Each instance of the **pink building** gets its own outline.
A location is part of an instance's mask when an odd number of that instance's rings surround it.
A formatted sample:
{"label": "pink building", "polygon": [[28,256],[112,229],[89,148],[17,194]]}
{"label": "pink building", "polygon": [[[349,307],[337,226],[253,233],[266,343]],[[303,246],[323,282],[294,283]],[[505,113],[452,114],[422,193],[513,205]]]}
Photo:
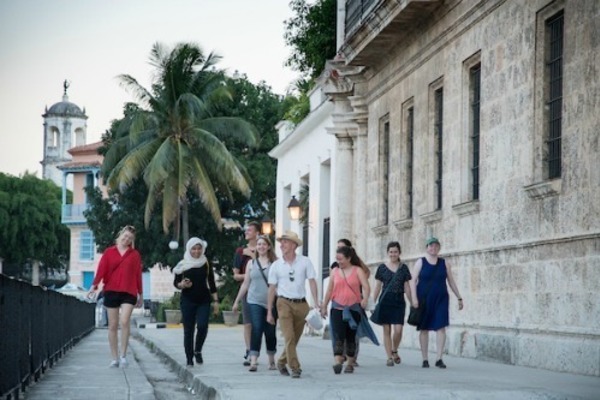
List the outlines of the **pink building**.
{"label": "pink building", "polygon": [[[91,285],[100,256],[96,251],[96,247],[92,231],[88,227],[83,213],[88,207],[87,197],[84,189],[89,186],[100,188],[104,195],[108,194],[99,177],[103,157],[97,151],[103,142],[94,143],[71,148],[67,151],[72,157],[71,161],[63,164],[58,167],[62,172],[63,176],[62,189],[62,222],[69,227],[71,234],[70,274],[70,282],[88,289]],[[73,195],[71,204],[67,204],[67,183],[68,175],[72,175],[73,187]]]}

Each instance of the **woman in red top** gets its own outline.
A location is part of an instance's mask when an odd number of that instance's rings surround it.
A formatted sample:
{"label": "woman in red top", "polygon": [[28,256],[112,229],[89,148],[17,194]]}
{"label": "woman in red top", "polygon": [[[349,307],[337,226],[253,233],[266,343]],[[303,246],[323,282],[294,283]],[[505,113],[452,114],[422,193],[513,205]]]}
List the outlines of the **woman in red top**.
{"label": "woman in red top", "polygon": [[[109,367],[127,367],[128,363],[126,357],[130,332],[130,318],[134,307],[141,307],[143,302],[142,277],[142,268],[141,257],[138,251],[134,249],[135,228],[131,226],[126,226],[119,232],[115,245],[106,249],[100,260],[93,283],[88,294],[88,298],[93,298],[100,282],[104,281],[104,305],[107,309],[108,315],[108,335],[110,348],[113,359]],[[118,343],[119,313],[120,309],[121,341],[121,350],[119,358]]]}

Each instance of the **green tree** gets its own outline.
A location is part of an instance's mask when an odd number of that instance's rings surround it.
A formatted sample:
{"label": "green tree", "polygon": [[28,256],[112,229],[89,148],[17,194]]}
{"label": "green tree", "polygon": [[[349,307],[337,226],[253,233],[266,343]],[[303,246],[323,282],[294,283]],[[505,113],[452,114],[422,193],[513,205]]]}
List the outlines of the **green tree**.
{"label": "green tree", "polygon": [[231,94],[224,82],[224,75],[214,69],[220,57],[210,52],[206,57],[198,45],[186,43],[179,44],[171,50],[158,43],[153,46],[150,55],[151,64],[156,68],[155,80],[150,91],[143,87],[130,75],[120,75],[121,83],[138,98],[139,106],[126,117],[119,129],[120,134],[106,153],[102,169],[110,189],[124,189],[142,175],[148,190],[145,206],[144,224],[148,227],[155,207],[162,204],[162,225],[164,233],[168,233],[172,224],[178,239],[182,220],[184,241],[189,237],[188,192],[193,191],[210,214],[217,227],[221,228],[220,196],[232,199],[233,189],[249,197],[251,180],[245,168],[229,151],[223,140],[233,140],[245,149],[254,146],[257,140],[255,128],[243,119],[232,117],[215,116],[214,112],[219,105],[231,100]]}
{"label": "green tree", "polygon": [[311,6],[307,0],[291,0],[290,6],[296,16],[286,21],[284,37],[286,44],[292,48],[292,52],[286,62],[287,65],[302,73],[304,78],[317,78],[324,69],[326,60],[333,59],[337,51],[336,44],[336,22],[337,4],[336,0],[317,0]]}
{"label": "green tree", "polygon": [[[276,162],[266,154],[278,141],[278,133],[274,127],[290,104],[276,94],[263,82],[256,85],[250,82],[245,75],[237,73],[235,77],[225,77],[233,100],[219,105],[213,115],[240,117],[257,127],[260,139],[255,147],[240,147],[232,140],[225,139],[225,143],[234,157],[246,168],[253,181],[253,186],[250,198],[234,192],[233,202],[223,196],[219,197],[222,214],[235,220],[241,224],[250,219],[260,219],[263,215],[272,213],[275,194]],[[137,228],[136,245],[142,256],[145,269],[158,263],[171,266],[183,256],[183,242],[178,250],[170,251],[167,244],[172,238],[162,231],[160,215],[153,215],[148,228],[144,226],[144,205],[148,190],[141,178],[123,190],[111,190],[108,197],[103,199],[99,191],[95,189],[88,193],[89,208],[86,217],[100,251],[113,244],[117,232],[123,225],[132,224]],[[238,285],[231,280],[230,269],[234,251],[243,239],[242,229],[229,229],[220,231],[196,194],[192,190],[188,193],[189,215],[189,228],[192,235],[201,237],[208,241],[207,256],[221,277],[223,285],[219,291],[222,297],[229,294],[232,299],[237,293]],[[124,132],[119,131],[124,125],[121,120],[115,120],[108,131],[103,135],[103,146],[99,151],[104,155]],[[123,121],[139,108],[134,104],[125,104]]]}
{"label": "green tree", "polygon": [[62,190],[51,181],[40,179],[34,175],[26,172],[22,177],[15,177],[0,172],[0,256],[6,264],[22,265],[29,260],[40,261],[44,269],[55,268],[64,268],[69,257],[70,245],[70,233],[68,228],[61,223],[61,204]]}
{"label": "green tree", "polygon": [[257,220],[268,214],[273,219],[273,209],[276,192],[276,160],[270,157],[267,153],[278,144],[278,133],[275,126],[282,119],[287,105],[281,96],[274,94],[269,86],[264,81],[257,84],[251,83],[244,74],[237,74],[233,77],[227,78],[227,84],[231,91],[233,101],[222,105],[217,111],[217,115],[229,115],[243,118],[256,127],[259,133],[259,140],[256,147],[250,148],[241,148],[230,140],[224,141],[232,153],[246,169],[252,178],[253,184],[250,197],[246,198],[238,194],[234,194],[233,201],[222,199],[223,214],[237,221],[241,224],[249,220]]}

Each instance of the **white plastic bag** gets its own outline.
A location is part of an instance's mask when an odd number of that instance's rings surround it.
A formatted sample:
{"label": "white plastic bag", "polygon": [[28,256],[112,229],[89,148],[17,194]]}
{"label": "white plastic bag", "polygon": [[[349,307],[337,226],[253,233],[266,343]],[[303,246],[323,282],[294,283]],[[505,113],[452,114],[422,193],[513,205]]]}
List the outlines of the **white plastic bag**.
{"label": "white plastic bag", "polygon": [[376,302],[373,300],[372,296],[369,296],[367,304],[365,310],[368,311],[374,311],[374,310],[376,306]]}
{"label": "white plastic bag", "polygon": [[316,309],[312,309],[308,314],[305,319],[308,324],[311,328],[315,330],[319,330],[323,328],[323,321],[319,311]]}

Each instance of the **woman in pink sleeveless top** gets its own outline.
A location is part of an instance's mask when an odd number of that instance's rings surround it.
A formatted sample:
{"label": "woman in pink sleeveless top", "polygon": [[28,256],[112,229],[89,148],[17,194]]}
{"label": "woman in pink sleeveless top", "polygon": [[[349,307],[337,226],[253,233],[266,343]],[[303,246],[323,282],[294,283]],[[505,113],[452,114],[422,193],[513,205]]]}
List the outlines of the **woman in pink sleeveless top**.
{"label": "woman in pink sleeveless top", "polygon": [[327,290],[322,305],[321,312],[324,317],[327,313],[327,306],[331,299],[332,305],[329,318],[331,322],[331,333],[333,340],[334,363],[333,368],[336,375],[342,372],[344,359],[344,349],[347,357],[347,362],[344,373],[352,373],[354,369],[354,360],[356,353],[356,330],[364,314],[360,309],[366,307],[369,296],[370,290],[366,275],[362,268],[351,263],[352,249],[348,247],[340,247],[335,254],[339,267],[332,270]]}

